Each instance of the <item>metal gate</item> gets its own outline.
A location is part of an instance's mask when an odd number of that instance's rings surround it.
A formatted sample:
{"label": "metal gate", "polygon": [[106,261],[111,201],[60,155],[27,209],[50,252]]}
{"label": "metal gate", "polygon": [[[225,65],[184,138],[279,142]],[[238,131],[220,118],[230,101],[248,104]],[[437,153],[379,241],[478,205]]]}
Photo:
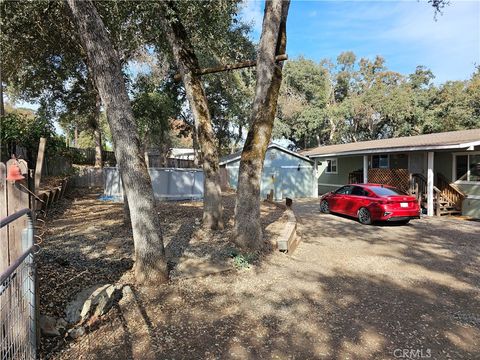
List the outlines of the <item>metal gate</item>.
{"label": "metal gate", "polygon": [[5,226],[24,216],[28,216],[27,228],[22,231],[22,247],[24,251],[22,255],[11,263],[11,264],[0,276],[0,360],[36,359],[36,330],[35,287],[35,276],[34,253],[37,246],[33,242],[34,232],[32,214],[29,209],[24,209],[0,220],[0,228]]}

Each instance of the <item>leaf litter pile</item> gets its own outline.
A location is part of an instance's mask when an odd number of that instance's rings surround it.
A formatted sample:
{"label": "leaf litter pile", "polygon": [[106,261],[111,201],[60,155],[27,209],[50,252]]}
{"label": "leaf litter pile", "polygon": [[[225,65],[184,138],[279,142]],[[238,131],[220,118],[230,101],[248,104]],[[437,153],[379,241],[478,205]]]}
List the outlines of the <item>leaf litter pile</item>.
{"label": "leaf litter pile", "polygon": [[[184,302],[184,296],[194,296],[195,301],[214,301],[214,295],[201,286],[213,280],[227,285],[231,277],[246,276],[245,268],[259,264],[272,251],[267,238],[272,235],[265,230],[265,247],[258,254],[241,254],[231,241],[235,200],[235,193],[226,193],[223,198],[225,230],[212,232],[201,229],[202,201],[190,201],[158,202],[157,211],[161,220],[165,249],[172,276],[177,264],[187,248],[197,257],[222,258],[235,257],[230,259],[232,271],[215,276],[184,280],[178,279],[145,294],[141,289],[135,289],[132,268],[133,241],[131,228],[123,223],[123,204],[99,200],[101,193],[95,190],[85,191],[74,190],[48,214],[47,230],[43,237],[42,250],[37,258],[37,271],[39,282],[40,314],[61,318],[65,317],[66,304],[73,299],[77,293],[90,286],[100,284],[129,284],[134,290],[137,301],[147,308],[142,310],[141,314],[171,311],[173,315]],[[162,329],[167,335],[158,340],[159,333],[154,329],[162,323],[147,321],[149,336],[135,339],[143,331],[128,329],[124,315],[118,306],[114,306],[96,327],[89,330],[86,335],[74,341],[65,336],[49,337],[42,336],[40,344],[40,355],[41,359],[54,358],[97,359],[135,358],[135,349],[151,348],[152,358],[163,358],[162,342],[176,347],[175,331],[191,325],[191,319],[182,317],[175,320],[175,324]],[[261,218],[263,229],[274,222],[281,223],[283,212],[281,207],[268,203],[262,203]],[[188,284],[196,284],[195,290]],[[190,350],[196,348],[193,343]],[[173,354],[178,351],[172,348]]]}

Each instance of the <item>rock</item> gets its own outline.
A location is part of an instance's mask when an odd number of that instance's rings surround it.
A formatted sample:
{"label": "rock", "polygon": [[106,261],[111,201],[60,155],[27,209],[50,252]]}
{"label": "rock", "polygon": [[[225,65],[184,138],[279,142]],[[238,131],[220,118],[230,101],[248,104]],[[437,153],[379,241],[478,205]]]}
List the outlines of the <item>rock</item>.
{"label": "rock", "polygon": [[58,318],[56,322],[56,328],[59,330],[66,330],[68,325],[67,321],[65,319],[61,318]]}
{"label": "rock", "polygon": [[67,304],[65,312],[67,322],[71,324],[78,323],[81,319],[81,315],[84,305],[86,301],[92,294],[95,290],[103,286],[98,284],[87,288],[78,293],[72,301]]}
{"label": "rock", "polygon": [[124,306],[129,303],[133,300],[134,300],[134,294],[130,286],[128,285],[127,285],[123,287],[122,292],[122,297],[119,303],[120,306]]}
{"label": "rock", "polygon": [[46,336],[52,336],[52,337],[61,335],[60,334],[60,333],[56,326],[57,322],[56,318],[49,316],[45,315],[41,315],[39,319],[39,323],[40,329],[42,334]]}
{"label": "rock", "polygon": [[84,335],[85,333],[85,328],[82,326],[75,328],[69,330],[68,332],[68,336],[73,339],[75,340]]}
{"label": "rock", "polygon": [[194,222],[195,220],[195,225],[200,225],[201,223],[199,218],[195,218]]}
{"label": "rock", "polygon": [[80,321],[83,321],[88,318],[88,316],[90,313],[92,305],[92,301],[89,297],[84,303],[82,309],[80,313]]}
{"label": "rock", "polygon": [[112,306],[117,297],[117,295],[116,297],[118,291],[116,287],[113,285],[111,285],[106,288],[99,294],[97,299],[98,299],[97,305],[93,316],[97,317],[101,316],[107,313],[108,311]]}
{"label": "rock", "polygon": [[96,319],[107,313],[120,293],[118,288],[110,284],[103,285],[97,285],[86,289],[80,292],[73,301],[68,304],[66,309],[67,321],[70,323],[75,323],[79,322],[84,323],[92,314]]}

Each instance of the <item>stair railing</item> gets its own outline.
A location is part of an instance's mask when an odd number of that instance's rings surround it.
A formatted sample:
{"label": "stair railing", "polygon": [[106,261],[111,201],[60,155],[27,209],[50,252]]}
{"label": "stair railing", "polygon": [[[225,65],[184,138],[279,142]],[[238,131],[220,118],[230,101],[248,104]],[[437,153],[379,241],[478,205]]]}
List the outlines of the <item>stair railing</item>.
{"label": "stair railing", "polygon": [[427,180],[424,175],[417,173],[412,173],[414,174],[410,174],[410,194],[414,195],[421,206],[425,201],[426,203],[427,189]]}
{"label": "stair railing", "polygon": [[459,210],[460,210],[462,206],[462,202],[465,198],[465,194],[457,187],[451,184],[445,176],[441,173],[437,173],[437,187],[440,191],[441,196],[448,201]]}

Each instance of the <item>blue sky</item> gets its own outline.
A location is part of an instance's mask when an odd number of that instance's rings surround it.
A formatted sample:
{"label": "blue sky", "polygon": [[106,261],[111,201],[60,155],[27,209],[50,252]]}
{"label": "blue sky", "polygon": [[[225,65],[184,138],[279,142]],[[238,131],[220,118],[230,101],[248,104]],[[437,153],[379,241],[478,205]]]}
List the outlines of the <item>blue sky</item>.
{"label": "blue sky", "polygon": [[[383,56],[389,69],[406,74],[414,72],[416,65],[423,65],[433,70],[436,84],[451,80],[463,80],[469,78],[474,71],[475,64],[480,65],[480,0],[474,1],[452,0],[435,22],[433,8],[424,0],[347,1],[337,0],[332,1],[292,0],[287,23],[287,53],[291,59],[301,55],[317,61],[324,58],[334,59],[343,51],[352,50],[360,57],[374,58],[377,54]],[[240,15],[245,21],[253,24],[252,39],[258,40],[261,30],[264,1],[246,0]],[[38,104],[20,103],[16,105],[37,109]]]}
{"label": "blue sky", "polygon": [[[465,1],[451,0],[450,5],[445,8],[442,15],[438,14],[435,22],[433,9],[425,0],[415,1],[308,1],[292,0],[287,23],[287,53],[291,59],[301,55],[317,61],[324,58],[334,59],[341,51],[352,50],[360,57],[372,58],[377,54],[385,57],[387,67],[401,73],[412,73],[417,65],[423,65],[431,69],[436,77],[435,82],[440,83],[450,80],[461,80],[469,78],[475,68],[475,64],[480,64],[480,1]],[[245,20],[252,23],[254,27],[252,38],[258,40],[261,29],[264,1],[247,0],[240,16]]]}

